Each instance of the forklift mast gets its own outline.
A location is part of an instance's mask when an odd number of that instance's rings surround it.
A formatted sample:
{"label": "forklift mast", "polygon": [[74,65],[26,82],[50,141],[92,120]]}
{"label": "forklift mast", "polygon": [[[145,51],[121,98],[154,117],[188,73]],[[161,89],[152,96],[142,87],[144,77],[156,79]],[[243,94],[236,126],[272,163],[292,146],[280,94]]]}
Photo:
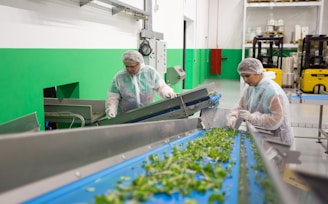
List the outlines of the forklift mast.
{"label": "forklift mast", "polygon": [[[328,36],[324,35],[306,35],[303,40],[302,47],[301,64],[300,68],[300,72],[301,74],[304,69],[313,68],[328,68],[328,63],[325,61],[324,56],[324,47],[327,47],[328,40]],[[311,49],[313,50],[314,48],[314,52],[312,51],[311,53]]]}
{"label": "forklift mast", "polygon": [[[281,36],[266,36],[258,35],[253,38],[253,58],[255,58],[259,59],[262,63],[264,68],[280,68],[280,70],[282,65],[283,45],[283,37]],[[261,51],[262,47],[262,43],[268,43],[269,45],[268,53],[264,56]],[[273,61],[274,51],[274,46],[277,46],[276,51],[277,49],[277,61],[275,65]],[[256,44],[257,46],[257,50],[258,52],[256,56]]]}

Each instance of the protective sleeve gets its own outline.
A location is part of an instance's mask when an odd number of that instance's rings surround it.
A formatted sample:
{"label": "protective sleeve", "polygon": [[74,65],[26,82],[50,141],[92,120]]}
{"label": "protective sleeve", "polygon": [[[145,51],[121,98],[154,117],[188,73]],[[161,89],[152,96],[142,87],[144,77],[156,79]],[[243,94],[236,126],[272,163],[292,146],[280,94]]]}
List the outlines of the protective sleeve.
{"label": "protective sleeve", "polygon": [[108,94],[105,103],[105,111],[109,118],[111,118],[116,117],[117,113],[117,110],[120,98],[120,94],[118,93],[108,92]]}
{"label": "protective sleeve", "polygon": [[159,85],[156,89],[157,94],[162,98],[173,98],[177,97],[177,95],[171,87],[166,84],[162,79],[159,83]]}
{"label": "protective sleeve", "polygon": [[282,124],[284,119],[285,112],[284,114],[284,108],[283,101],[284,99],[282,95],[275,95],[271,97],[269,105],[269,113],[265,113],[255,112],[251,114],[252,116],[250,120],[250,123],[254,125],[262,127],[268,130],[275,130],[279,128]]}
{"label": "protective sleeve", "polygon": [[244,109],[246,108],[243,107],[244,101],[244,97],[242,96],[234,106],[231,110],[229,114],[227,115],[227,119],[230,119],[232,117],[238,118],[239,116],[239,110]]}

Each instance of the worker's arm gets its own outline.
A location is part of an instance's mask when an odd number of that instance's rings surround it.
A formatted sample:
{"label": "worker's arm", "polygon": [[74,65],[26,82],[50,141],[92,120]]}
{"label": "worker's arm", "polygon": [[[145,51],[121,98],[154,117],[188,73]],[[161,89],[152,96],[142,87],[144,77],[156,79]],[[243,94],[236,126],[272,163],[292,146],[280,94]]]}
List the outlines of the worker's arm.
{"label": "worker's arm", "polygon": [[107,115],[108,119],[116,117],[117,113],[118,103],[119,105],[120,94],[111,92],[109,92],[105,103],[105,111]]}
{"label": "worker's arm", "polygon": [[115,76],[111,84],[111,86],[107,94],[107,97],[105,103],[105,111],[108,118],[108,119],[116,117],[117,113],[117,111],[120,99],[121,99],[121,97],[118,86],[117,81]]}
{"label": "worker's arm", "polygon": [[227,124],[226,122],[227,127],[232,128],[234,129],[236,125],[237,120],[239,117],[239,111],[244,108],[243,103],[244,105],[244,97],[242,96],[239,100],[234,106],[231,110],[229,114],[227,116]]}
{"label": "worker's arm", "polygon": [[251,113],[246,110],[240,110],[240,117],[248,121],[253,125],[257,126],[262,127],[268,130],[275,130],[279,128],[283,122],[284,118],[284,107],[283,96],[279,95],[273,95],[270,101],[269,108],[270,113],[263,113],[257,112]]}

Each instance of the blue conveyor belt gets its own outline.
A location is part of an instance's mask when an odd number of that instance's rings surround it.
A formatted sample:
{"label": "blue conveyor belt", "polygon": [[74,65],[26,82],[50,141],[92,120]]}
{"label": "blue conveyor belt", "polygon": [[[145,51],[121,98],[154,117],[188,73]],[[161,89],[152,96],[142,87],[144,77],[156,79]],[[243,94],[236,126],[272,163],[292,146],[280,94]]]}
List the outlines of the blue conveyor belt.
{"label": "blue conveyor belt", "polygon": [[319,100],[328,100],[328,95],[301,95],[303,96],[295,95],[291,95],[291,98],[294,99],[300,99],[300,98],[304,99]]}
{"label": "blue conveyor belt", "polygon": [[254,149],[253,149],[251,140],[245,136],[244,141],[245,152],[247,156],[246,158],[246,162],[248,170],[249,175],[248,173],[249,178],[248,179],[249,183],[250,195],[248,198],[249,199],[247,203],[255,204],[256,203],[264,203],[264,194],[263,190],[259,185],[258,180],[258,176],[262,177],[263,172],[260,172],[252,168],[256,165],[257,162],[256,159],[254,155]]}
{"label": "blue conveyor belt", "polygon": [[[34,204],[38,203],[57,204],[76,203],[80,204],[85,203],[93,203],[95,195],[104,195],[110,190],[114,189],[116,183],[122,176],[131,178],[127,183],[145,172],[142,166],[143,162],[147,159],[149,155],[156,154],[158,155],[160,159],[163,158],[164,154],[172,151],[172,147],[177,145],[181,148],[187,145],[188,141],[196,139],[204,135],[205,131],[201,130],[180,139],[148,152],[130,159],[89,176],[39,196],[23,203],[26,204]],[[229,204],[238,204],[238,188],[240,159],[240,133],[234,139],[235,141],[233,150],[231,154],[231,158],[234,163],[231,174],[223,181],[223,185],[221,191],[225,193],[225,199],[224,203]],[[188,196],[182,196],[177,193],[170,197],[166,195],[157,195],[151,198],[147,203],[183,203],[187,199],[196,199],[198,203],[208,203],[208,199],[212,192],[210,190],[203,194],[194,192]],[[231,163],[225,163],[224,166],[231,165]]]}

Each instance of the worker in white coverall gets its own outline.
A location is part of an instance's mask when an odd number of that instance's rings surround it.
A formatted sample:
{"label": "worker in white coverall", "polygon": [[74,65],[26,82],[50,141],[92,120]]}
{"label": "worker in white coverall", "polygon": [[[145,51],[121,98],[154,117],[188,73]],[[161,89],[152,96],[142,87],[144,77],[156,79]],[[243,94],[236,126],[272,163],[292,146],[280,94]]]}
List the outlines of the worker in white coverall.
{"label": "worker in white coverall", "polygon": [[245,58],[238,66],[238,72],[245,82],[246,83],[239,100],[228,115],[227,120],[227,126],[231,128],[235,128],[236,122],[239,118],[255,126],[271,131],[273,134],[272,139],[278,140],[287,144],[292,145],[293,143],[293,136],[289,118],[289,101],[283,89],[274,81],[268,77],[264,77],[263,71],[264,69],[262,63],[258,59],[252,58]]}
{"label": "worker in white coverall", "polygon": [[137,51],[129,50],[123,54],[122,59],[125,66],[125,69],[118,72],[113,79],[106,98],[105,109],[108,119],[116,117],[117,114],[126,112],[130,110],[138,108],[154,102],[154,92],[156,91],[159,97],[164,98],[174,98],[178,96],[171,87],[166,84],[158,72],[152,67],[144,64],[143,56]]}

